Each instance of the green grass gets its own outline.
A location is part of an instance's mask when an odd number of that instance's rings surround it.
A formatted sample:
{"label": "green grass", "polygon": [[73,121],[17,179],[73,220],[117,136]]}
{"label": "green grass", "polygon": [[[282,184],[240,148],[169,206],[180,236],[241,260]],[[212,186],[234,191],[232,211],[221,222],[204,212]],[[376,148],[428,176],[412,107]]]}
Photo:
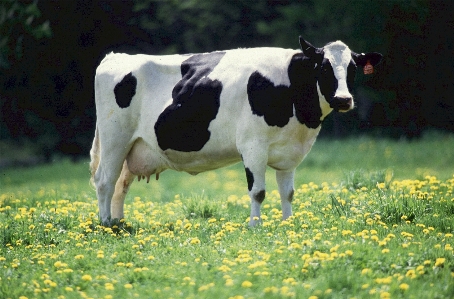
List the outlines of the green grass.
{"label": "green grass", "polygon": [[125,211],[126,221],[113,228],[98,226],[96,195],[89,183],[88,161],[75,164],[66,161],[34,168],[2,170],[0,181],[0,298],[161,298],[311,298],[451,298],[454,293],[454,168],[453,135],[433,134],[415,142],[398,142],[365,138],[337,141],[319,140],[307,158],[297,170],[293,219],[281,222],[280,205],[273,172],[267,174],[267,196],[262,208],[263,224],[253,229],[247,226],[249,208],[244,171],[241,164],[195,176],[170,171],[162,173],[159,181],[134,183],[127,197]]}

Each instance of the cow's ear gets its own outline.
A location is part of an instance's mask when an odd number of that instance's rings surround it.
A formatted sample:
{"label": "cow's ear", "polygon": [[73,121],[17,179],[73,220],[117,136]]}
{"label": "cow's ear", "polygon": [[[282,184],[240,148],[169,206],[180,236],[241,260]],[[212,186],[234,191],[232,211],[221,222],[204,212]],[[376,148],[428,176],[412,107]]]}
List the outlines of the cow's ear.
{"label": "cow's ear", "polygon": [[382,54],[376,52],[364,53],[359,54],[352,52],[352,57],[356,64],[363,67],[368,63],[374,66],[380,63],[383,57]]}
{"label": "cow's ear", "polygon": [[321,57],[321,50],[317,48],[316,48],[311,44],[305,40],[300,36],[299,37],[299,42],[304,55],[310,58],[319,58],[320,55]]}

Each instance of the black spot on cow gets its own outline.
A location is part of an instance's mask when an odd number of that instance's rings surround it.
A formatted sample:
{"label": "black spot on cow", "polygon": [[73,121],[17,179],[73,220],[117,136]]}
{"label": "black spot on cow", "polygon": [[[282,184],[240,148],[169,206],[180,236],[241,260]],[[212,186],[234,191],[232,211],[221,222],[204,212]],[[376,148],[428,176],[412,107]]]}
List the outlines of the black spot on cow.
{"label": "black spot on cow", "polygon": [[338,81],[335,76],[334,73],[332,66],[329,60],[324,58],[322,64],[320,68],[319,81],[320,91],[321,93],[329,103],[331,100],[333,98],[338,87]]}
{"label": "black spot on cow", "polygon": [[222,83],[217,80],[212,80],[207,77],[213,70],[225,54],[225,52],[213,52],[213,53],[193,55],[182,63],[181,68],[182,78],[175,86],[172,92],[173,101],[160,115],[154,127],[158,143],[162,150],[171,149],[184,152],[197,151],[201,150],[210,138],[211,133],[208,129],[210,123],[216,116],[218,112],[220,104],[220,95],[222,91]]}
{"label": "black spot on cow", "polygon": [[314,68],[315,62],[311,59],[307,57],[302,53],[294,55],[289,66],[288,73],[290,84],[291,96],[295,110],[296,117],[300,123],[314,129],[321,125],[321,121],[322,113],[319,100],[319,96],[317,90],[317,78],[316,69]]}
{"label": "black spot on cow", "polygon": [[255,200],[261,204],[264,200],[266,195],[266,191],[264,190],[262,190],[253,195],[254,200]]}
{"label": "black spot on cow", "polygon": [[267,78],[257,71],[250,76],[248,81],[247,90],[249,102],[253,114],[264,117],[266,123],[271,126],[284,127],[289,121],[293,114],[292,100],[290,96],[289,89],[287,86],[280,85],[276,86]]}
{"label": "black spot on cow", "polygon": [[246,167],[245,169],[247,182],[248,186],[248,190],[251,191],[254,183],[254,177],[252,173],[249,168]]}
{"label": "black spot on cow", "polygon": [[118,83],[116,85],[114,89],[114,92],[117,105],[121,108],[126,108],[130,106],[131,101],[133,97],[136,93],[137,81],[136,77],[131,74],[133,73],[129,73]]}
{"label": "black spot on cow", "polygon": [[288,74],[290,82],[290,86],[280,85],[276,85],[269,79],[256,71],[250,76],[247,87],[248,98],[251,108],[253,114],[264,117],[265,122],[270,126],[284,127],[294,115],[293,108],[295,109],[297,119],[300,123],[305,125],[310,128],[316,128],[320,125],[322,113],[320,108],[316,82],[316,74],[314,68],[314,62],[301,53],[293,56],[288,68]]}

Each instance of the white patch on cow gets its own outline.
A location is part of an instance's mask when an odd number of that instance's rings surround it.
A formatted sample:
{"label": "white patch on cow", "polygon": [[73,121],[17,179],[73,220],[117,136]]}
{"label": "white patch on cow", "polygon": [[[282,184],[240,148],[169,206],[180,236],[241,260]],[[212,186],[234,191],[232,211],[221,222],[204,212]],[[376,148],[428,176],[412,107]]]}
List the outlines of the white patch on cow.
{"label": "white patch on cow", "polygon": [[321,94],[320,88],[318,82],[317,83],[317,91],[319,96],[319,100],[320,106],[322,113],[321,120],[323,120],[328,114],[332,112],[333,108],[331,108],[329,103],[327,101],[322,93]]}
{"label": "white patch on cow", "polygon": [[346,98],[353,98],[348,89],[347,84],[347,69],[349,64],[351,60],[351,51],[347,45],[340,41],[336,41],[327,45],[323,48],[325,53],[325,57],[329,60],[333,69],[335,77],[338,81],[338,87],[335,93],[335,97]]}

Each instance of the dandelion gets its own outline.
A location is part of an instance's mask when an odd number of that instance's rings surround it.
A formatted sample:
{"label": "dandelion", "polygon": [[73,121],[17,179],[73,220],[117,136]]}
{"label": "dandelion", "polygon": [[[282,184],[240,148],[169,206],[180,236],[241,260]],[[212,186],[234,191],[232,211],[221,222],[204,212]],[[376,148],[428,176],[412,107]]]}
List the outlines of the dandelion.
{"label": "dandelion", "polygon": [[54,264],[55,267],[58,268],[65,267],[68,265],[64,263],[63,263],[60,261],[56,261]]}
{"label": "dandelion", "polygon": [[86,274],[82,276],[82,280],[87,281],[92,281],[92,277],[90,275]]}
{"label": "dandelion", "polygon": [[404,291],[408,290],[409,289],[409,285],[405,283],[403,283],[399,285],[399,289],[400,289]]}
{"label": "dandelion", "polygon": [[198,291],[201,292],[201,291],[205,291],[213,287],[214,287],[215,284],[213,283],[209,283],[211,284],[203,285],[200,287],[199,287]]}
{"label": "dandelion", "polygon": [[264,289],[264,293],[271,293],[275,294],[278,293],[279,289],[277,287],[273,286],[271,287],[267,287]]}
{"label": "dandelion", "polygon": [[132,289],[133,287],[133,285],[128,283],[124,285],[124,288],[128,289]]}
{"label": "dandelion", "polygon": [[413,279],[417,277],[416,273],[414,269],[411,269],[407,271],[405,276],[410,278]]}
{"label": "dandelion", "polygon": [[225,286],[233,286],[234,285],[234,281],[231,279],[227,279],[225,283]]}
{"label": "dandelion", "polygon": [[105,289],[108,290],[114,290],[115,289],[113,284],[111,283],[105,283]]}
{"label": "dandelion", "polygon": [[241,286],[244,288],[248,288],[252,287],[252,283],[249,281],[246,281],[242,282]]}
{"label": "dandelion", "polygon": [[443,267],[444,261],[445,263],[445,258],[437,258],[435,263],[435,267]]}
{"label": "dandelion", "polygon": [[388,292],[384,291],[380,293],[380,298],[383,299],[387,299],[391,297],[391,294]]}

